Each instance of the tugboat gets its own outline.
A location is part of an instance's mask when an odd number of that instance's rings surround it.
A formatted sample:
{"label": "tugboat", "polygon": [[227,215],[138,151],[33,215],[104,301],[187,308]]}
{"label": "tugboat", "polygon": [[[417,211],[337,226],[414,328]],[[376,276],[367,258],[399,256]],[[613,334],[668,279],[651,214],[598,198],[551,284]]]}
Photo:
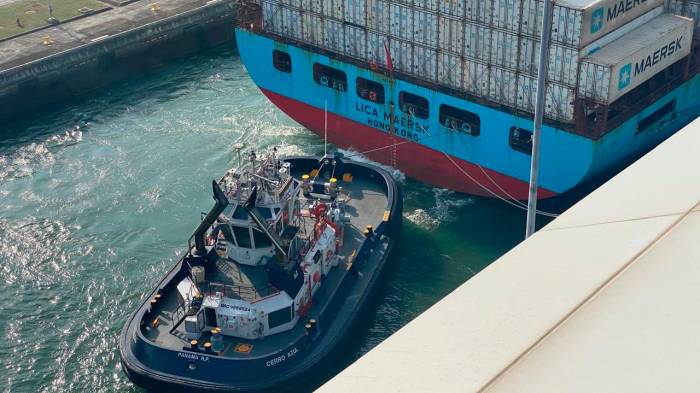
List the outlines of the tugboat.
{"label": "tugboat", "polygon": [[136,384],[149,390],[222,392],[231,391],[262,391],[280,387],[319,368],[347,334],[350,326],[370,299],[393,245],[401,223],[402,198],[399,187],[388,173],[374,165],[346,160],[338,153],[319,158],[299,157],[281,159],[274,151],[261,160],[251,151],[245,164],[230,170],[218,181],[212,181],[215,205],[203,219],[188,241],[188,252],[163,278],[126,322],[119,339],[121,362],[128,377]]}

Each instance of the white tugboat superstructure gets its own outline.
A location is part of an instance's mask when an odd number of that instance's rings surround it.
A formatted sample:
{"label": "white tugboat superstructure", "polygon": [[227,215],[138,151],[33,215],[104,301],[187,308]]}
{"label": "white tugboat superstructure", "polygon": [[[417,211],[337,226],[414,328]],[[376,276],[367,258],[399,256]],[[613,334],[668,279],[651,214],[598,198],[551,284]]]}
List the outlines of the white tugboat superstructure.
{"label": "white tugboat superstructure", "polygon": [[350,327],[370,300],[394,243],[394,236],[400,228],[402,203],[399,187],[387,172],[370,164],[344,160],[339,153],[322,157],[277,157],[275,150],[262,160],[251,152],[245,159],[246,164],[226,172],[220,180],[211,182],[215,204],[202,219],[188,243],[188,250],[181,259],[161,280],[127,321],[120,337],[120,353],[123,368],[132,381],[146,389],[189,392],[258,392],[292,384],[302,374],[321,376],[333,351],[351,331]]}
{"label": "white tugboat superstructure", "polygon": [[[203,267],[194,268],[192,276],[184,278],[177,286],[185,308],[185,329],[189,338],[194,339],[213,329],[223,335],[254,340],[292,329],[313,305],[313,297],[323,284],[323,279],[338,263],[337,250],[342,240],[346,194],[336,188],[337,180],[331,172],[330,178],[319,181],[323,167],[312,177],[307,174],[300,181],[291,177],[290,164],[279,160],[274,152],[259,162],[254,152],[250,152],[248,165],[227,171],[218,184],[229,202],[214,224],[207,232],[207,243],[215,248],[220,258],[215,264],[216,272],[206,272]],[[288,277],[275,282],[274,274],[288,272]],[[314,190],[320,185],[321,189],[314,198]]]}

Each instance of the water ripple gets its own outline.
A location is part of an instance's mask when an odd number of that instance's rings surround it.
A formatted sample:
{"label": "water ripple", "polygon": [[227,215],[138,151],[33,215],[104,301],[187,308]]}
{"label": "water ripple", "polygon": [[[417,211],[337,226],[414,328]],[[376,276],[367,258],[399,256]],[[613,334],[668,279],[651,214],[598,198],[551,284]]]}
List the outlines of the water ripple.
{"label": "water ripple", "polygon": [[33,142],[19,148],[8,154],[0,154],[0,183],[4,181],[9,181],[32,175],[39,169],[53,165],[56,161],[52,150],[61,147],[71,146],[82,141],[83,133],[78,127],[74,129],[60,134],[54,135],[42,142]]}

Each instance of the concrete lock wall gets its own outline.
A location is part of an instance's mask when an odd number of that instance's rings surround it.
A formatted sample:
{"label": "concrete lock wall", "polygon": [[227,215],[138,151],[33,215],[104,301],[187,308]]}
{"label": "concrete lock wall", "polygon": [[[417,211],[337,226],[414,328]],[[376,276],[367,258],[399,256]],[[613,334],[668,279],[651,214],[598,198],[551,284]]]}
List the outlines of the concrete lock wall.
{"label": "concrete lock wall", "polygon": [[233,42],[233,27],[235,23],[235,6],[233,1],[219,1],[92,41],[88,43],[7,69],[0,72],[0,119],[13,119],[38,107],[55,102],[93,90],[133,74],[162,64],[170,59],[181,57],[224,42]]}

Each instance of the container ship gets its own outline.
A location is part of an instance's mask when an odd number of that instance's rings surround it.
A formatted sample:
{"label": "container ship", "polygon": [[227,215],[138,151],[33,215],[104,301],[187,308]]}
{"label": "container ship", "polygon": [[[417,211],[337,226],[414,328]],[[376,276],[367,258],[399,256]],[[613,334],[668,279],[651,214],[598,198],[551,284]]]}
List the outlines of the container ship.
{"label": "container ship", "polygon": [[[361,152],[372,159],[396,167],[409,176],[439,187],[487,197],[527,199],[540,39],[544,14],[541,0],[241,0],[236,38],[241,58],[254,82],[273,103],[302,125],[339,146]],[[700,2],[686,0],[563,0],[554,2],[546,74],[545,124],[542,129],[539,198],[553,197],[599,175],[604,175],[646,152],[700,115],[700,40],[696,39]]]}

